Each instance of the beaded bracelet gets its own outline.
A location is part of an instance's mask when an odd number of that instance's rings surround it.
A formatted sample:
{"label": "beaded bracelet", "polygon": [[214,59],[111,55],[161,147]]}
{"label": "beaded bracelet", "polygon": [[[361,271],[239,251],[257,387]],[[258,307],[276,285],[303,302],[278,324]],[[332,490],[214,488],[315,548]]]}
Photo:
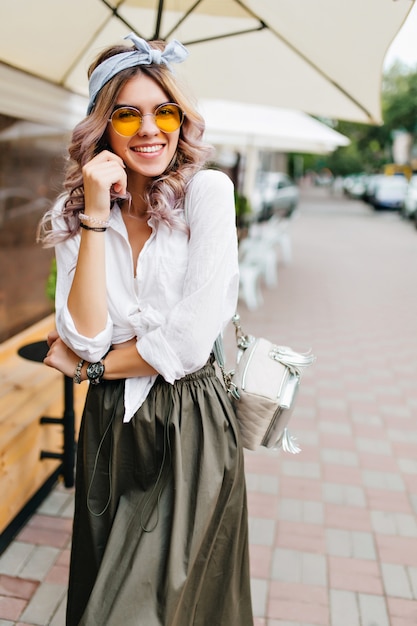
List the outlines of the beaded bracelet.
{"label": "beaded bracelet", "polygon": [[80,223],[80,227],[86,230],[97,232],[105,232],[107,229],[107,227],[91,227],[81,222]]}
{"label": "beaded bracelet", "polygon": [[97,226],[108,227],[109,225],[109,220],[103,220],[92,217],[83,213],[79,213],[78,215],[80,222],[91,222],[91,223],[96,225]]}

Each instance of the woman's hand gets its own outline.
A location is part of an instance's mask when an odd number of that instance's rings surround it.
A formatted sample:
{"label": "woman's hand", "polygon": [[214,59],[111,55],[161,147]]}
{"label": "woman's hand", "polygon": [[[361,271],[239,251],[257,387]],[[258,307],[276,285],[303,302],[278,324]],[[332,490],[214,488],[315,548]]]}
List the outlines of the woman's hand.
{"label": "woman's hand", "polygon": [[56,331],[53,331],[48,334],[47,341],[49,348],[47,355],[43,362],[48,366],[56,369],[69,377],[73,377],[79,358],[60,338]]}
{"label": "woman's hand", "polygon": [[83,179],[84,183],[85,205],[85,213],[92,217],[103,219],[107,219],[109,214],[110,206],[110,190],[112,190],[118,195],[122,196],[126,195],[127,189],[127,177],[123,160],[119,156],[108,150],[104,150],[97,155],[82,168]]}

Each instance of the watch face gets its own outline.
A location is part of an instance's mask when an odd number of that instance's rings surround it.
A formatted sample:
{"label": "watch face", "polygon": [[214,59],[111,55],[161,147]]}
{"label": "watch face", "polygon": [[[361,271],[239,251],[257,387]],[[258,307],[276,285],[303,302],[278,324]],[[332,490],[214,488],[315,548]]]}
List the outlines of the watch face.
{"label": "watch face", "polygon": [[103,363],[99,362],[95,363],[92,363],[88,365],[87,370],[87,375],[89,379],[96,379],[103,375],[104,371],[104,367]]}

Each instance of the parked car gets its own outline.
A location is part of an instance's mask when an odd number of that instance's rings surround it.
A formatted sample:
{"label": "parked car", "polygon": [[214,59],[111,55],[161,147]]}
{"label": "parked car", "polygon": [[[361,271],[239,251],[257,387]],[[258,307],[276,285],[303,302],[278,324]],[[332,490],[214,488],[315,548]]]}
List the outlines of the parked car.
{"label": "parked car", "polygon": [[385,178],[383,174],[372,174],[367,177],[366,186],[365,192],[363,196],[363,200],[368,203],[372,205],[375,196],[376,190],[380,181]]}
{"label": "parked car", "polygon": [[299,191],[297,186],[293,180],[286,174],[281,172],[268,172],[261,174],[258,178],[252,200],[252,206],[258,221],[264,221],[275,215],[290,216],[299,203]]}
{"label": "parked car", "polygon": [[403,215],[408,218],[412,218],[416,215],[417,207],[417,175],[413,175],[410,180],[408,186],[404,202],[403,211]]}
{"label": "parked car", "polygon": [[349,197],[355,199],[362,199],[366,191],[367,180],[367,176],[364,174],[355,174],[357,175],[352,175],[346,178],[344,182],[344,193]]}
{"label": "parked car", "polygon": [[406,177],[402,175],[392,175],[388,176],[383,176],[378,182],[371,202],[375,209],[381,209],[402,210],[406,195],[408,185],[408,181]]}

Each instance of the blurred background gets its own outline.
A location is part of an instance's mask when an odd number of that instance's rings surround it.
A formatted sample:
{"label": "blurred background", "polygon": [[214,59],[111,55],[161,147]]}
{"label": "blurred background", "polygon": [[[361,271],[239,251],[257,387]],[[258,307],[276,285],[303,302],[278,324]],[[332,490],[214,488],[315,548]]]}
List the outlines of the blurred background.
{"label": "blurred background", "polygon": [[204,0],[193,10],[193,3],[186,0],[69,1],[43,0],[39,2],[16,0],[0,7],[0,260],[0,343],[53,311],[44,286],[54,254],[35,244],[35,228],[40,217],[61,190],[64,162],[71,129],[86,114],[86,68],[102,47],[134,30],[142,36],[176,37],[189,46],[190,57],[181,69],[207,121],[206,139],[217,147],[216,165],[228,172],[236,184],[238,227],[243,235],[251,222],[267,219],[277,211],[290,213],[296,207],[300,189],[307,185],[324,186],[333,192],[369,202],[376,208],[390,205],[413,219],[416,214],[416,193],[417,143],[416,95],[417,91],[416,10],[410,0],[372,0],[347,3],[321,0],[237,3],[233,0],[221,3]]}

